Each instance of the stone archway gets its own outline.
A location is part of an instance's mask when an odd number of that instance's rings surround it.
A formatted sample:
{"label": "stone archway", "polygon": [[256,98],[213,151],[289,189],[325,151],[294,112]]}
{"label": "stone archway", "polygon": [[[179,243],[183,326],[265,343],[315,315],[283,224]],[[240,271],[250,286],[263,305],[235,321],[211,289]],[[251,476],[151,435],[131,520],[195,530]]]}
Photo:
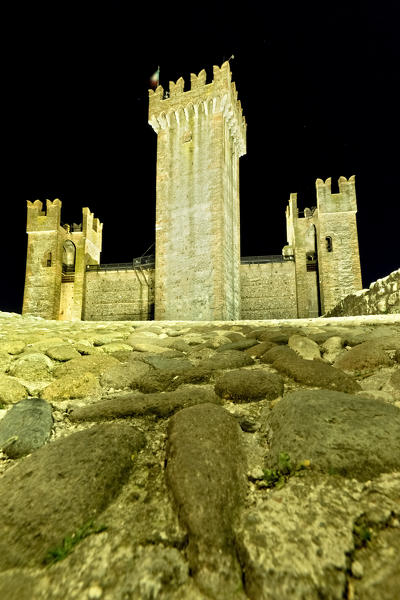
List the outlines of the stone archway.
{"label": "stone archway", "polygon": [[63,255],[62,260],[63,268],[67,267],[66,271],[72,271],[75,269],[76,251],[76,247],[74,243],[70,240],[65,240],[63,247]]}

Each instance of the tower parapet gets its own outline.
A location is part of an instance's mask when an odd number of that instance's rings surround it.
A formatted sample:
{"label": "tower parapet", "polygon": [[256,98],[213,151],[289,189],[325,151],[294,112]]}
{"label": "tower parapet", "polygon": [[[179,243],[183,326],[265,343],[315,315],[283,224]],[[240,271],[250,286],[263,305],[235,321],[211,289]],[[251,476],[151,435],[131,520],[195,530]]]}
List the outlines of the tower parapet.
{"label": "tower parapet", "polygon": [[355,174],[348,179],[342,176],[338,179],[339,193],[331,193],[331,178],[326,179],[325,182],[321,179],[316,179],[317,205],[319,211],[325,213],[352,212],[357,212],[357,206],[355,186]]}
{"label": "tower parapet", "polygon": [[58,198],[53,201],[46,199],[46,209],[43,211],[43,203],[38,199],[33,202],[27,200],[27,232],[49,231],[53,230],[56,231],[60,225],[61,219],[61,209],[62,203]]}
{"label": "tower parapet", "polygon": [[[96,249],[94,252],[95,256],[98,254],[97,258],[99,261],[99,258],[102,246],[102,237],[103,225],[98,218],[95,218],[93,214],[87,206],[82,209],[83,218],[82,219],[82,235],[86,240],[89,244],[93,245]],[[93,251],[88,253],[93,254]]]}
{"label": "tower parapet", "polygon": [[191,90],[184,91],[185,82],[181,76],[176,82],[169,81],[169,95],[165,98],[163,86],[159,85],[155,91],[149,89],[149,123],[157,134],[162,129],[189,121],[192,114],[196,117],[202,112],[207,115],[212,114],[223,113],[238,151],[239,157],[246,153],[246,123],[238,96],[235,84],[232,79],[229,63],[227,60],[221,67],[213,66],[213,81],[206,85],[206,73],[204,69],[197,75],[191,73]]}

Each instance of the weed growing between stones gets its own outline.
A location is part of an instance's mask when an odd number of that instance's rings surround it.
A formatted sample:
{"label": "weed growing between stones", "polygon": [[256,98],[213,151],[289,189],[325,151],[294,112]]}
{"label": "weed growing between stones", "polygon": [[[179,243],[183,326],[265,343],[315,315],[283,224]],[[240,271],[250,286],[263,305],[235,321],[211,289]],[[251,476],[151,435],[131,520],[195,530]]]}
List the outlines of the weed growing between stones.
{"label": "weed growing between stones", "polygon": [[370,370],[356,370],[352,372],[353,376],[357,379],[365,379],[373,375],[377,371],[373,369],[368,369]]}
{"label": "weed growing between stones", "polygon": [[361,516],[355,523],[353,529],[353,533],[355,548],[358,549],[365,547],[371,539],[372,535],[372,530],[368,526],[364,519]]}
{"label": "weed growing between stones", "polygon": [[351,552],[346,553],[349,561],[347,571],[346,593],[343,597],[351,600],[355,598],[354,585],[351,578],[361,578],[363,573],[363,568],[361,563],[356,558],[357,551],[366,547],[372,538],[372,529],[369,527],[364,515],[362,515],[354,522],[352,534],[353,532],[354,547]]}
{"label": "weed growing between stones", "polygon": [[303,460],[295,466],[291,465],[291,460],[289,454],[285,452],[281,452],[279,455],[278,465],[279,465],[277,469],[264,469],[264,478],[268,488],[281,488],[288,480],[292,476],[301,476],[305,470],[310,468],[310,460]]}
{"label": "weed growing between stones", "polygon": [[66,536],[63,540],[60,546],[50,549],[47,553],[43,561],[45,565],[50,565],[55,563],[64,559],[73,551],[74,547],[89,535],[101,533],[108,528],[104,525],[96,525],[93,520],[90,520],[70,536]]}

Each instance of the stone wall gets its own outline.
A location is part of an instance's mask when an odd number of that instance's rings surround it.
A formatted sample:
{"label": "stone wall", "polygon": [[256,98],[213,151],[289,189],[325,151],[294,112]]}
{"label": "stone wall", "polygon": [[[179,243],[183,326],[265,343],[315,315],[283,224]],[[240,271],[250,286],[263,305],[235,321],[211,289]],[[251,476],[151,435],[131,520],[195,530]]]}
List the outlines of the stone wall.
{"label": "stone wall", "polygon": [[332,310],[325,315],[327,317],[380,314],[395,314],[400,313],[400,268],[386,277],[371,283],[370,288],[357,292],[346,297]]}
{"label": "stone wall", "polygon": [[73,311],[74,303],[74,281],[61,282],[60,307],[59,316],[59,320],[81,320],[74,317]]}
{"label": "stone wall", "polygon": [[134,269],[130,270],[100,271],[90,271],[86,273],[86,281],[83,320],[146,320],[154,318],[153,314],[154,300],[154,269]]}
{"label": "stone wall", "polygon": [[295,275],[295,265],[293,261],[275,262],[261,264],[244,264],[240,265],[241,283],[241,319],[270,319],[297,318],[296,286]]}

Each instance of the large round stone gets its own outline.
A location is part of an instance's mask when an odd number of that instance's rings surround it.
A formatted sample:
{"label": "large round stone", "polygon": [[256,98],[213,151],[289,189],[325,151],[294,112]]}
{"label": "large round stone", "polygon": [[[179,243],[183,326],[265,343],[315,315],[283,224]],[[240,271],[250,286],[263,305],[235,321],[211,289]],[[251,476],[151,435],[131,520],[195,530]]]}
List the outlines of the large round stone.
{"label": "large round stone", "polygon": [[284,386],[282,378],[277,374],[262,370],[254,370],[238,369],[236,370],[228,371],[218,378],[215,384],[215,392],[222,398],[240,402],[249,402],[264,399],[271,400],[283,395]]}
{"label": "large round stone", "polygon": [[145,445],[144,434],[128,424],[101,424],[58,439],[40,449],[4,473],[0,481],[0,521],[2,525],[2,533],[0,537],[0,571],[23,566],[40,566],[49,550],[60,547],[65,537],[73,535],[82,526],[95,519],[97,525],[101,525],[101,513],[118,494],[126,481],[133,464],[133,455]]}
{"label": "large round stone", "polygon": [[44,354],[40,353],[29,353],[21,356],[12,363],[9,370],[10,374],[11,375],[20,379],[30,381],[51,380],[52,376],[51,373],[53,366],[53,364],[50,358]]}
{"label": "large round stone", "polygon": [[46,402],[35,398],[23,400],[15,404],[11,408],[0,422],[0,447],[7,456],[11,458],[18,458],[30,453],[44,445],[50,436],[53,423],[51,406]]}
{"label": "large round stone", "polygon": [[9,404],[21,401],[27,396],[27,391],[25,387],[17,380],[13,378],[6,375],[0,375],[0,404]]}
{"label": "large round stone", "polygon": [[242,597],[238,593],[242,585],[241,572],[234,543],[233,524],[245,497],[246,485],[246,467],[244,454],[241,445],[241,432],[236,419],[221,407],[211,404],[202,404],[181,410],[171,418],[168,430],[166,478],[176,505],[179,517],[188,532],[187,557],[197,585],[207,597],[228,600],[237,597]]}
{"label": "large round stone", "polygon": [[[273,363],[273,367],[282,373],[290,377],[294,380],[307,386],[318,387],[351,393],[361,389],[357,381],[351,376],[338,369],[333,367],[322,361],[306,360],[296,356],[294,358],[289,355],[284,355],[277,358]],[[288,347],[287,351],[292,351]],[[274,351],[270,350],[267,354]]]}
{"label": "large round stone", "polygon": [[345,371],[359,371],[373,369],[382,366],[389,366],[393,363],[378,340],[375,341],[367,341],[355,346],[348,351],[341,354],[335,361],[334,366]]}
{"label": "large round stone", "polygon": [[54,375],[57,377],[62,377],[66,375],[72,375],[77,376],[88,372],[96,375],[100,375],[109,368],[120,364],[121,362],[109,355],[103,354],[94,355],[80,356],[79,358],[75,358],[60,365],[54,369]]}
{"label": "large round stone", "polygon": [[101,396],[101,387],[97,377],[91,373],[86,373],[78,375],[66,375],[57,379],[44,388],[40,395],[44,399],[51,402],[52,401],[72,399],[93,398]]}
{"label": "large round stone", "polygon": [[329,390],[302,390],[287,394],[270,412],[267,420],[271,429],[270,452],[267,458],[268,467],[279,467],[279,455],[283,452],[288,453],[294,465],[306,459],[311,460],[311,467],[319,471],[338,474],[363,480],[372,479],[380,473],[400,470],[400,410],[396,407],[378,400]]}
{"label": "large round stone", "polygon": [[199,366],[204,367],[202,368],[213,370],[238,368],[254,364],[254,360],[244,352],[237,350],[226,350],[216,354],[210,358],[200,361]]}
{"label": "large round stone", "polygon": [[294,350],[302,358],[307,360],[311,360],[320,359],[321,356],[320,351],[318,344],[314,341],[302,335],[295,334],[289,337],[288,346]]}

